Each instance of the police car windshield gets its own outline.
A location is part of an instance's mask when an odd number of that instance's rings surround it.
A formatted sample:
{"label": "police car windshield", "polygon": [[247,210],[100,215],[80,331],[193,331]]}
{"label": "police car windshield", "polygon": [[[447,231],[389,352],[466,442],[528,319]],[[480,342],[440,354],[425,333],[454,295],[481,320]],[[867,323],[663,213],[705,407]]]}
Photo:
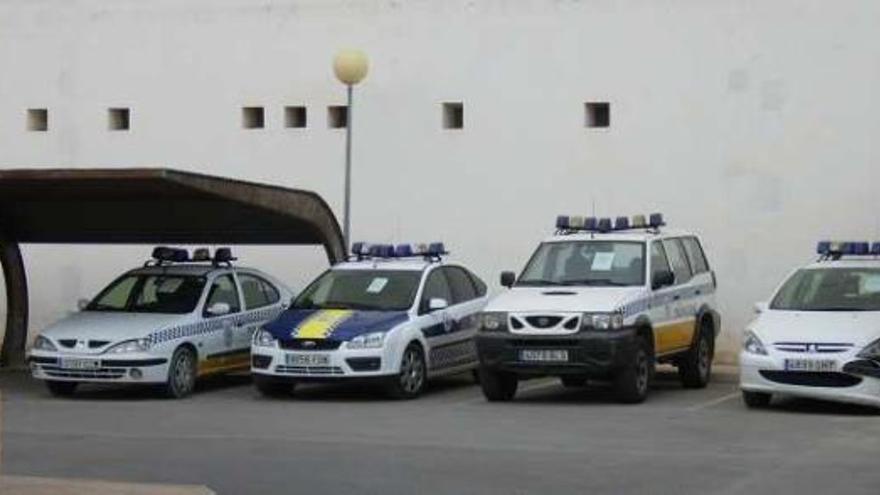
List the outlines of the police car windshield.
{"label": "police car windshield", "polygon": [[412,306],[422,273],[415,270],[340,270],[327,271],[301,293],[294,301],[293,307],[300,309],[344,309],[385,311],[394,310],[407,310]]}
{"label": "police car windshield", "polygon": [[880,268],[820,268],[816,269],[800,269],[785,282],[772,301],[770,308],[776,310],[807,311],[880,311]]}
{"label": "police car windshield", "polygon": [[127,275],[118,279],[105,289],[86,307],[86,311],[96,311],[142,313],[186,314],[194,311],[197,305],[206,281],[203,276],[158,275]]}
{"label": "police car windshield", "polygon": [[541,245],[532,257],[516,284],[520,286],[640,286],[645,284],[644,243],[635,241],[612,241],[592,240],[582,241],[548,242]]}

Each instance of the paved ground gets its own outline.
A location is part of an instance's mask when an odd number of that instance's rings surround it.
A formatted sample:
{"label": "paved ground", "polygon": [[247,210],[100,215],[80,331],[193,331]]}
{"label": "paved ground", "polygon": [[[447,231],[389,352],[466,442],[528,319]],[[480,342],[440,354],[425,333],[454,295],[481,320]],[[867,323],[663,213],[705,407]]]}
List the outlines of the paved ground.
{"label": "paved ground", "polygon": [[328,493],[336,494],[491,493],[737,494],[878,493],[880,485],[880,415],[874,410],[809,401],[784,400],[768,411],[745,411],[730,377],[700,391],[682,390],[672,375],[662,374],[648,403],[637,406],[617,405],[605,389],[569,390],[552,381],[529,382],[514,404],[488,404],[466,379],[444,381],[419,401],[391,403],[359,387],[312,386],[289,399],[270,400],[259,397],[243,377],[212,382],[184,402],[158,399],[145,392],[91,389],[72,400],[54,399],[21,375],[0,374],[0,386],[6,394],[2,468],[6,474],[206,485],[220,494]]}

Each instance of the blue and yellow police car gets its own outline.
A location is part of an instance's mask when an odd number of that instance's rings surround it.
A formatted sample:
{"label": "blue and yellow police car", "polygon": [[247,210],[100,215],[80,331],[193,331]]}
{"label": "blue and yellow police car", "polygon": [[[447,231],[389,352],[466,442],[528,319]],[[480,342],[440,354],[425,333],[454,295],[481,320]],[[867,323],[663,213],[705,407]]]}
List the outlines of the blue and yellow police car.
{"label": "blue and yellow police car", "polygon": [[252,372],[256,388],[265,395],[272,396],[291,392],[298,382],[365,379],[382,381],[394,398],[413,398],[421,394],[429,378],[474,371],[478,363],[474,341],[477,315],[488,301],[486,284],[464,266],[444,261],[446,252],[442,243],[426,245],[391,245],[354,243],[350,260],[331,267],[307,287],[293,302],[290,308],[255,334],[252,344]]}

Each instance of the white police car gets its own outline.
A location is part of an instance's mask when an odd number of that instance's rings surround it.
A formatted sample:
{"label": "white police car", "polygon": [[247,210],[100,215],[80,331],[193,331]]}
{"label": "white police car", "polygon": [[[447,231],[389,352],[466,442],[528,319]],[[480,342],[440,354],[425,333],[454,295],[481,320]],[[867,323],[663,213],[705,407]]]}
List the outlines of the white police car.
{"label": "white police car", "polygon": [[501,274],[501,284],[511,288],[491,301],[483,313],[477,338],[481,386],[488,401],[513,399],[519,380],[539,376],[558,376],[566,386],[583,386],[589,378],[610,379],[618,397],[622,402],[639,402],[645,400],[656,361],[675,364],[685,387],[703,387],[709,382],[715,339],[720,327],[714,299],[716,283],[696,234],[662,230],[662,215],[653,214],[648,224],[643,216],[619,217],[614,223],[609,219],[559,216],[556,235],[542,241],[518,279],[511,271]]}
{"label": "white police car", "polygon": [[374,379],[384,382],[394,398],[411,398],[420,395],[428,378],[473,371],[477,362],[473,340],[476,316],[487,301],[485,284],[465,267],[443,261],[441,256],[446,254],[440,242],[426,247],[354,244],[353,248],[354,258],[330,268],[307,287],[278,319],[266,325],[255,335],[252,350],[252,372],[256,386],[264,395],[275,395],[291,391],[296,382],[354,379]]}
{"label": "white police car", "polygon": [[289,304],[292,293],[273,277],[256,270],[231,266],[233,259],[229,248],[218,248],[212,260],[207,249],[197,249],[191,261],[187,250],[161,247],[154,250],[152,261],[119,277],[92,300],[80,302],[81,311],[49,327],[37,336],[29,356],[33,377],[44,381],[52,394],[65,396],[73,394],[78,384],[87,382],[143,384],[160,384],[169,396],[179,398],[192,392],[197,376],[248,368],[251,336],[257,327],[273,319]]}
{"label": "white police car", "polygon": [[795,271],[775,292],[769,302],[756,305],[757,317],[746,329],[740,359],[740,381],[744,402],[750,407],[768,406],[774,393],[876,406],[880,406],[880,243],[855,242],[835,243],[825,241],[818,244],[819,260]]}

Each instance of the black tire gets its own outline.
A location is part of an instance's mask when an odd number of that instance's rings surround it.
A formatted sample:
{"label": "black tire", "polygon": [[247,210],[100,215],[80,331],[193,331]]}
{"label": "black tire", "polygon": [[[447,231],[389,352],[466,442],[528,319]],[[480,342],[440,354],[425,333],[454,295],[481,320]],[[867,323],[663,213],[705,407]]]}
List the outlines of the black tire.
{"label": "black tire", "polygon": [[423,392],[427,381],[427,366],[425,360],[424,353],[419,345],[415,343],[411,343],[405,350],[401,359],[400,372],[391,379],[387,387],[388,394],[393,398],[403,400],[416,398]]}
{"label": "black tire", "polygon": [[587,384],[587,380],[585,377],[575,376],[561,376],[560,379],[564,387],[569,388],[584,388]]}
{"label": "black tire", "polygon": [[268,376],[254,374],[253,377],[253,382],[259,393],[265,397],[269,397],[276,398],[292,394],[295,387],[295,383],[291,381],[278,379]]}
{"label": "black tire", "polygon": [[518,386],[518,378],[515,374],[503,372],[497,372],[484,368],[480,368],[479,372],[481,389],[486,399],[491,402],[508,401],[512,400],[516,393]]}
{"label": "black tire", "polygon": [[73,396],[79,383],[75,382],[59,381],[47,380],[45,383],[48,390],[52,396],[59,397],[69,397]]}
{"label": "black tire", "polygon": [[186,397],[192,393],[194,389],[197,376],[197,358],[195,353],[188,347],[181,347],[174,351],[169,367],[167,380],[163,387],[165,395],[170,398],[178,399]]}
{"label": "black tire", "polygon": [[714,354],[714,334],[711,325],[704,320],[700,325],[699,333],[691,349],[681,359],[678,363],[678,372],[681,383],[686,388],[699,389],[707,386],[711,378],[711,374],[712,362]]}
{"label": "black tire", "polygon": [[647,397],[651,379],[653,375],[654,359],[650,346],[644,338],[638,338],[635,343],[633,362],[628,364],[626,368],[614,378],[614,393],[618,401],[623,403],[632,404],[644,402]]}
{"label": "black tire", "polygon": [[772,394],[763,392],[756,392],[743,390],[742,393],[743,401],[747,407],[751,409],[758,408],[764,408],[768,407],[772,399]]}

